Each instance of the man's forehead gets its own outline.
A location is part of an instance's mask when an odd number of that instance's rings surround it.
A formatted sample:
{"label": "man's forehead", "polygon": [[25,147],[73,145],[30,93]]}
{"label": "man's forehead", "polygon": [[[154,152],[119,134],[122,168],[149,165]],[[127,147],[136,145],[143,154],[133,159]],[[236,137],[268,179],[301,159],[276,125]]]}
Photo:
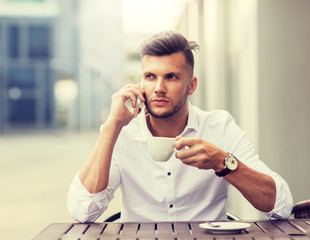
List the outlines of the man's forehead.
{"label": "man's forehead", "polygon": [[162,59],[175,58],[179,58],[181,61],[181,59],[186,61],[185,56],[182,52],[177,52],[175,53],[164,55],[159,56],[157,55],[143,55],[142,57],[142,61],[146,59]]}
{"label": "man's forehead", "polygon": [[168,67],[182,68],[187,64],[186,61],[185,57],[183,53],[175,53],[173,54],[161,56],[148,55],[144,55],[142,58],[142,67],[143,69],[147,67],[155,67],[155,65],[162,65]]}

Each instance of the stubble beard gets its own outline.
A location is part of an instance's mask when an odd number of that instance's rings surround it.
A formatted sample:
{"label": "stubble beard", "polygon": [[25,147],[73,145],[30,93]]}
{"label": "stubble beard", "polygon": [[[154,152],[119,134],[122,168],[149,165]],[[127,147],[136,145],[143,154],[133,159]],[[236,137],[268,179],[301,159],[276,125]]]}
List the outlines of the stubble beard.
{"label": "stubble beard", "polygon": [[[170,99],[168,98],[172,104],[172,108],[172,109],[162,113],[158,114],[153,111],[149,106],[149,99],[145,97],[146,99],[145,106],[147,110],[152,117],[161,119],[168,118],[173,116],[177,113],[183,108],[185,104],[187,99],[187,95],[188,89],[186,89],[186,91],[184,95],[183,96],[180,101],[179,101],[175,104],[173,104],[174,102]],[[160,97],[164,97],[166,96],[162,96]]]}

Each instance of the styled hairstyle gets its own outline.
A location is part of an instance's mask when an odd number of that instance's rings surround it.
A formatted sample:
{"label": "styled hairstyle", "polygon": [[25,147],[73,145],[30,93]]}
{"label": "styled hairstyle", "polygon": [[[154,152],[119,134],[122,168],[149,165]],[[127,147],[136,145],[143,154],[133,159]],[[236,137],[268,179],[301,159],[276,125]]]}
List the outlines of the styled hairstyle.
{"label": "styled hairstyle", "polygon": [[175,53],[181,52],[185,55],[186,62],[191,68],[193,73],[194,63],[193,49],[196,53],[199,49],[199,45],[194,41],[189,41],[181,34],[176,32],[170,31],[166,31],[155,35],[150,39],[145,41],[141,44],[139,48],[139,52],[143,58],[144,55],[159,56],[169,55]]}

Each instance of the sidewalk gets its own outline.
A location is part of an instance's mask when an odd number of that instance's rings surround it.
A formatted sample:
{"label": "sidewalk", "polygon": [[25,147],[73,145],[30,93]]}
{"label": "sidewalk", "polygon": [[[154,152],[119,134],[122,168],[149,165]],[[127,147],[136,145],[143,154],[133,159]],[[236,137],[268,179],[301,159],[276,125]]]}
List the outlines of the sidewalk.
{"label": "sidewalk", "polygon": [[[0,135],[0,174],[1,182],[0,186],[1,196],[0,210],[1,214],[0,239],[8,239],[12,240],[23,239],[30,239],[50,224],[54,222],[74,222],[67,210],[66,203],[66,199],[68,187],[73,177],[88,157],[95,142],[98,135],[98,131],[82,132],[71,132],[51,131],[30,134],[22,133],[23,134]],[[107,212],[97,221],[101,221],[119,209],[119,195],[116,199]]]}

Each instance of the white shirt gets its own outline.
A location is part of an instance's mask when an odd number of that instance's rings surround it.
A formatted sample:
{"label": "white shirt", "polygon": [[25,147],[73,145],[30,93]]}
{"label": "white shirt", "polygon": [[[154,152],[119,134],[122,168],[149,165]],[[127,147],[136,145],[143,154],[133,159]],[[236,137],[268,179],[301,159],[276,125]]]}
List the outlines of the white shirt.
{"label": "white shirt", "polygon": [[[82,222],[93,222],[105,211],[116,189],[120,187],[122,198],[121,221],[126,222],[173,221],[193,221],[226,220],[226,208],[228,183],[224,178],[218,177],[214,174],[214,170],[203,170],[183,164],[173,153],[168,162],[157,162],[153,160],[147,151],[146,144],[147,137],[152,135],[147,126],[145,115],[141,114],[122,129],[115,146],[112,159],[108,188],[96,194],[90,194],[82,184],[77,173],[71,184],[68,194],[68,209],[75,220]],[[222,149],[235,155],[238,159],[251,168],[269,175],[273,178],[276,184],[276,202],[273,210],[265,214],[269,217],[277,217],[288,218],[291,213],[293,203],[291,194],[287,183],[277,174],[269,169],[259,158],[245,133],[240,129],[228,112],[221,110],[209,112],[202,111],[195,107],[189,105],[189,114],[188,123],[181,136],[186,137],[196,137],[204,139]]]}

